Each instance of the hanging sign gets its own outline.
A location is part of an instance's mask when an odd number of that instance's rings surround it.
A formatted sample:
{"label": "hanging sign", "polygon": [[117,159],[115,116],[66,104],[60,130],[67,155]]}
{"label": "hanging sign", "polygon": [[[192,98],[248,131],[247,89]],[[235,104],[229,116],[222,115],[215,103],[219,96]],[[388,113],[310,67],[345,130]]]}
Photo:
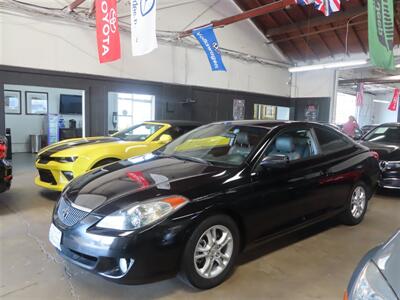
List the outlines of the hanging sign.
{"label": "hanging sign", "polygon": [[131,0],[131,32],[132,54],[133,56],[137,56],[144,55],[149,53],[158,47],[156,33],[156,0]]}
{"label": "hanging sign", "polygon": [[372,64],[385,69],[394,69],[394,56],[393,52],[394,40],[394,23],[393,0],[368,0],[368,36],[370,56]]}
{"label": "hanging sign", "polygon": [[117,4],[117,0],[96,0],[95,4],[96,6],[96,24],[97,40],[98,52],[100,63],[111,62],[120,59],[121,55],[120,42],[120,35],[118,25]]}
{"label": "hanging sign", "polygon": [[227,71],[223,63],[217,39],[214,32],[212,25],[192,30],[193,34],[197,39],[203,48],[208,58],[212,71]]}
{"label": "hanging sign", "polygon": [[392,100],[389,105],[388,110],[395,111],[397,110],[398,101],[399,97],[400,90],[397,87],[394,91],[394,94]]}

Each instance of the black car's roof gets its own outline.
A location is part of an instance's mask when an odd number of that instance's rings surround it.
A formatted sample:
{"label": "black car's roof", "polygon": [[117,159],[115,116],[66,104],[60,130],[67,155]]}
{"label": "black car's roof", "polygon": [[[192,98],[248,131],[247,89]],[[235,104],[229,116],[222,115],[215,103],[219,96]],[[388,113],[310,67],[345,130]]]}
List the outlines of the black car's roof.
{"label": "black car's roof", "polygon": [[384,126],[393,126],[400,127],[400,123],[396,122],[392,122],[388,123],[384,123],[380,125],[379,126],[379,127]]}
{"label": "black car's roof", "polygon": [[194,121],[180,120],[150,120],[152,121],[147,121],[145,122],[163,123],[169,124],[173,126],[198,126],[202,125],[202,123]]}
{"label": "black car's roof", "polygon": [[253,126],[261,126],[266,128],[270,128],[282,125],[289,124],[294,124],[303,125],[307,124],[322,125],[314,122],[296,121],[276,121],[256,120],[235,120],[233,121],[226,121],[214,122],[214,124],[218,124],[229,123],[234,125]]}

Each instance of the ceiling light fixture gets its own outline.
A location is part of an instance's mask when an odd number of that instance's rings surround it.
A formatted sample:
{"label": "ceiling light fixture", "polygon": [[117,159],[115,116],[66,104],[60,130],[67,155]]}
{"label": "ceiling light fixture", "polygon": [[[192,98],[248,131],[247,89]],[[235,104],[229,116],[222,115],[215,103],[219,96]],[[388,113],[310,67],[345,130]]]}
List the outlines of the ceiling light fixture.
{"label": "ceiling light fixture", "polygon": [[341,61],[328,63],[313,65],[309,65],[294,67],[292,67],[288,69],[291,73],[308,71],[317,70],[327,69],[336,68],[347,67],[367,64],[369,62],[366,60],[354,60],[352,61]]}
{"label": "ceiling light fixture", "polygon": [[373,102],[387,104],[391,103],[388,101],[374,99]]}

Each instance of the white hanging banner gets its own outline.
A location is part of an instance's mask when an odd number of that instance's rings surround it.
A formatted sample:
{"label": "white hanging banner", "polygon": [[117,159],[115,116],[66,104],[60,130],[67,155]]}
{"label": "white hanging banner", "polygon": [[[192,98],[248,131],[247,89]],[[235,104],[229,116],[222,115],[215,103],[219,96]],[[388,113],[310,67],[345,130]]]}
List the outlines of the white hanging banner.
{"label": "white hanging banner", "polygon": [[157,45],[156,30],[156,0],[131,0],[131,32],[132,54],[133,56],[137,56],[144,55],[149,53],[159,46]]}

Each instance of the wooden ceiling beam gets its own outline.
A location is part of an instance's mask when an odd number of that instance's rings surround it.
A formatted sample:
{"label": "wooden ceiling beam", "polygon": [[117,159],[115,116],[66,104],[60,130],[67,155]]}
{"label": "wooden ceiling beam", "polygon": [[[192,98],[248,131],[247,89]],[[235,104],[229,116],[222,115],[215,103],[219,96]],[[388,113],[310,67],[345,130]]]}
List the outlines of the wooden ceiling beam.
{"label": "wooden ceiling beam", "polygon": [[210,23],[206,24],[181,32],[180,35],[181,38],[191,35],[193,30],[199,28],[206,26],[211,25],[215,28],[222,27],[241,21],[248,19],[253,18],[273,12],[281,10],[286,7],[293,5],[297,5],[295,0],[280,0],[275,2],[274,2],[251,9],[243,12],[236,15],[231,16],[218,20],[211,21]]}
{"label": "wooden ceiling beam", "polygon": [[[332,59],[333,57],[334,59],[334,54],[329,46],[326,41],[321,34],[318,34],[317,37],[320,41],[325,47],[328,51]],[[307,19],[308,17],[307,13],[302,9],[300,9],[301,12],[303,16]],[[290,16],[286,10],[284,10],[286,15],[290,18]],[[300,32],[303,33],[304,33],[303,30],[299,29]],[[313,27],[314,30],[318,30],[318,28]],[[292,19],[290,20],[292,21],[290,22],[295,23]],[[307,40],[306,38],[303,39]]]}
{"label": "wooden ceiling beam", "polygon": [[[314,50],[309,43],[309,41],[304,37],[303,36],[303,40],[307,48],[313,53],[314,57],[318,58],[319,61],[320,57]],[[295,23],[286,10],[283,10],[283,12],[286,17],[291,24],[293,24]],[[305,33],[301,30],[298,31],[302,34],[304,34]],[[330,51],[330,49],[327,50]],[[333,57],[332,54],[331,56]]]}
{"label": "wooden ceiling beam", "polygon": [[[266,43],[268,44],[270,44],[279,43],[285,41],[302,38],[302,37],[306,36],[310,36],[319,34],[325,32],[333,31],[334,30],[346,28],[348,26],[345,24],[337,26],[328,28],[310,32],[305,34],[295,35],[297,36],[292,36],[288,38],[277,39],[275,40],[269,40],[271,41]],[[362,20],[364,21],[353,22],[355,23],[350,23],[349,26],[352,26],[359,25],[367,23],[367,20]]]}
{"label": "wooden ceiling beam", "polygon": [[396,76],[386,76],[388,77],[375,78],[371,78],[351,79],[342,79],[338,81],[338,85],[341,86],[360,83],[370,83],[381,84],[396,83],[400,83],[400,78],[399,78]]}
{"label": "wooden ceiling beam", "polygon": [[79,6],[84,2],[86,1],[84,0],[76,0],[74,1],[70,4],[68,6],[68,10],[71,12]]}
{"label": "wooden ceiling beam", "polygon": [[[256,26],[264,35],[265,37],[265,30],[266,26],[265,26],[264,22],[261,21],[261,18],[266,18],[271,23],[275,25],[273,26],[280,26],[278,22],[269,14],[266,14],[252,19],[253,22]],[[299,58],[301,60],[305,60],[304,54],[300,51],[296,44],[292,41],[283,42],[291,45],[290,49],[292,49],[292,53],[296,53],[295,56]],[[234,0],[235,3],[244,11],[251,9],[252,8],[247,5],[245,7],[243,2],[238,0]],[[293,61],[293,56],[295,55],[290,55],[290,54],[286,56],[290,59],[289,60]],[[259,0],[255,0],[255,4],[259,6],[261,6],[261,4]],[[284,36],[289,37],[289,34]],[[246,2],[247,4],[250,2]]]}
{"label": "wooden ceiling beam", "polygon": [[306,20],[283,26],[272,28],[266,31],[267,36],[281,35],[282,34],[297,31],[302,28],[307,28],[317,26],[324,25],[337,22],[341,22],[345,20],[355,16],[363,13],[367,14],[367,7],[362,7],[354,9],[343,12],[339,12],[328,17],[324,16],[313,18]]}

